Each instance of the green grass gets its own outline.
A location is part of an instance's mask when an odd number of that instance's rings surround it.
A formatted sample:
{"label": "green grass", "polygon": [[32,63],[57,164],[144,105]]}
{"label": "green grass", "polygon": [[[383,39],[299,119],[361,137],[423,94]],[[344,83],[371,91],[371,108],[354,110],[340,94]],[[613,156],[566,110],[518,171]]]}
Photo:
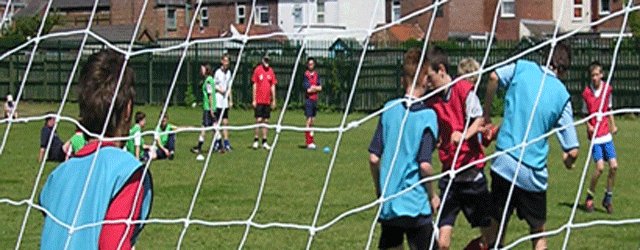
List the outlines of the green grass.
{"label": "green grass", "polygon": [[[302,133],[283,131],[271,162],[262,199],[254,221],[260,223],[280,222],[311,225],[331,157],[320,150],[309,151],[298,148],[305,141]],[[255,151],[248,148],[252,141],[253,131],[240,131],[230,134],[235,151],[223,155],[215,154],[209,166],[193,212],[192,219],[215,221],[246,220],[253,211],[268,152],[263,150]],[[323,225],[347,210],[369,203],[375,199],[374,190],[369,171],[367,147],[377,121],[373,119],[344,135],[317,225]],[[176,159],[172,161],[156,161],[151,166],[155,190],[152,218],[174,219],[185,218],[203,166],[188,149],[196,143],[197,133],[186,133],[178,135]],[[0,157],[0,197],[21,200],[29,198],[39,169],[37,158],[41,121],[24,124],[15,124],[11,129],[6,150]],[[620,166],[615,191],[615,214],[609,215],[600,208],[590,215],[578,209],[575,222],[584,222],[599,219],[615,220],[640,217],[637,207],[640,197],[635,192],[640,175],[633,152],[637,148],[639,136],[636,131],[640,127],[637,120],[618,120],[620,132],[615,138]],[[567,171],[561,165],[558,144],[552,139],[549,165],[548,216],[547,228],[551,230],[561,226],[568,220],[586,155],[587,141],[582,140],[581,155],[575,170]],[[345,218],[326,230],[317,233],[313,245],[314,249],[357,249],[365,247],[369,229],[375,215],[375,208]],[[569,246],[573,249],[628,249],[640,247],[640,224],[622,226],[601,226],[573,230]],[[237,247],[245,230],[244,226],[211,227],[191,225],[182,244],[185,249],[232,249]],[[251,228],[246,247],[252,249],[298,249],[306,247],[308,231],[276,228],[263,229]],[[138,241],[138,249],[175,249],[183,224],[151,224],[146,226]],[[13,206],[0,203],[0,249],[14,248],[27,206]],[[43,218],[40,212],[32,209],[21,245],[26,249],[38,248]],[[183,126],[198,126],[201,115],[199,109],[180,107],[170,107],[171,122]],[[478,231],[470,228],[464,217],[460,215],[454,230],[453,249],[460,249],[470,240],[478,235]],[[56,104],[20,103],[21,115],[32,115],[58,109]],[[526,224],[513,216],[506,239],[510,242],[529,233]],[[320,113],[317,126],[328,127],[339,126],[342,113]],[[232,125],[251,124],[252,111],[231,110]],[[148,113],[148,130],[155,125],[161,107],[155,106],[135,107]],[[294,110],[286,113],[284,124],[303,126],[303,113]],[[317,144],[321,147],[334,145],[337,134],[316,133]],[[62,122],[58,133],[64,140],[72,135],[73,124]],[[565,232],[549,239],[550,249],[560,249]],[[38,189],[42,187],[48,173],[54,169],[57,164],[47,163]],[[76,104],[68,104],[63,113],[74,117],[78,113]],[[601,199],[605,178],[600,179],[597,200]],[[349,121],[361,118],[366,114],[354,114],[348,117]],[[530,249],[530,242],[525,242],[516,249]],[[585,130],[582,125],[578,130],[583,140]],[[374,247],[381,232],[376,228]],[[0,125],[0,136],[5,132],[5,125]],[[275,122],[278,111],[273,113]]]}

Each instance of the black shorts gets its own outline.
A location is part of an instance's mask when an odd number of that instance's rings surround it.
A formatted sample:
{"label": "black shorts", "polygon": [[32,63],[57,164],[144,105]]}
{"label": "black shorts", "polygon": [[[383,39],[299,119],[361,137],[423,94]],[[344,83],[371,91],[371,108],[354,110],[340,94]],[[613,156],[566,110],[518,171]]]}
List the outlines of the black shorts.
{"label": "black shorts", "polygon": [[307,99],[305,100],[304,111],[305,117],[310,118],[312,118],[316,116],[317,112],[317,101],[309,100],[311,99]]}
{"label": "black shorts", "polygon": [[[416,224],[411,222],[403,225],[381,223],[381,228],[382,230],[379,243],[379,249],[387,249],[403,245],[404,238],[405,234],[410,249],[417,249],[424,250],[428,249],[432,237],[433,229],[430,215],[427,219],[427,223]],[[434,249],[437,249],[437,241],[434,244]],[[410,218],[414,220],[418,218]]]}
{"label": "black shorts", "polygon": [[227,108],[218,108],[214,113],[215,117],[217,117],[219,119],[228,119],[229,115],[229,111],[231,111]]}
{"label": "black shorts", "polygon": [[206,110],[203,111],[202,121],[202,125],[206,127],[213,126],[216,120],[216,117],[211,115],[210,111]]}
{"label": "black shorts", "polygon": [[269,119],[270,117],[271,108],[270,105],[258,104],[254,110],[254,117],[256,118],[260,118]]}
{"label": "black shorts", "polygon": [[454,226],[458,213],[462,211],[468,222],[474,227],[488,227],[491,222],[490,212],[491,198],[484,175],[480,171],[481,178],[473,182],[453,182],[445,200],[443,197],[449,180],[448,176],[439,180],[441,204],[444,203],[438,227],[449,225]]}
{"label": "black shorts", "polygon": [[[508,223],[509,218],[515,209],[519,218],[525,220],[531,228],[538,228],[544,225],[546,221],[546,191],[540,192],[533,192],[522,189],[515,185],[511,200],[511,201],[508,207],[506,217],[507,215],[506,223]],[[502,216],[508,195],[510,187],[512,183],[492,171],[491,174],[492,179],[491,192],[493,206],[492,217],[498,221],[502,220]]]}
{"label": "black shorts", "polygon": [[47,161],[60,162],[64,162],[66,159],[66,155],[63,150],[62,146],[51,145],[47,158]]}

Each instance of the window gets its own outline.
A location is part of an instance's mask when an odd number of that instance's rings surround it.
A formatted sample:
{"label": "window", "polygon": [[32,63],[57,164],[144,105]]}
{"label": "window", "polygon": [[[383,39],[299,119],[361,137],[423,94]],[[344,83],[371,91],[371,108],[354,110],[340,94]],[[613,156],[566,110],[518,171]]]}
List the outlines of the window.
{"label": "window", "polygon": [[609,0],[598,0],[599,2],[599,14],[602,15],[606,15],[610,14],[611,8],[611,1]]}
{"label": "window", "polygon": [[246,7],[243,5],[237,5],[236,8],[236,23],[239,24],[245,24],[246,20]]}
{"label": "window", "polygon": [[583,0],[573,0],[573,20],[580,21],[578,20],[582,20],[583,16],[584,8]]}
{"label": "window", "polygon": [[294,17],[294,25],[301,25],[303,22],[303,10],[301,6],[296,4],[294,7],[293,13],[292,14]]}
{"label": "window", "polygon": [[502,1],[501,12],[501,17],[506,18],[510,18],[515,17],[516,8],[515,5],[515,0],[504,0]]}
{"label": "window", "polygon": [[[445,5],[443,4],[441,5],[439,5],[436,13],[436,17],[443,17],[444,15],[444,9]],[[436,4],[438,0],[433,0],[432,3],[432,4]],[[439,0],[441,1],[443,0]]]}
{"label": "window", "polygon": [[325,0],[316,0],[317,2],[317,23],[324,23],[325,21]]}
{"label": "window", "polygon": [[175,31],[177,27],[176,14],[176,10],[172,8],[167,8],[166,11],[166,29],[170,31]]}
{"label": "window", "polygon": [[206,8],[202,8],[200,12],[200,27],[207,27],[209,26],[208,9]]}
{"label": "window", "polygon": [[270,24],[269,15],[269,10],[268,6],[257,6],[256,9],[256,18],[255,23],[258,24],[262,24],[267,25],[265,24]]}
{"label": "window", "polygon": [[392,3],[392,5],[391,10],[392,8],[391,15],[391,21],[397,21],[401,16],[401,8],[400,1],[398,0],[394,0]]}

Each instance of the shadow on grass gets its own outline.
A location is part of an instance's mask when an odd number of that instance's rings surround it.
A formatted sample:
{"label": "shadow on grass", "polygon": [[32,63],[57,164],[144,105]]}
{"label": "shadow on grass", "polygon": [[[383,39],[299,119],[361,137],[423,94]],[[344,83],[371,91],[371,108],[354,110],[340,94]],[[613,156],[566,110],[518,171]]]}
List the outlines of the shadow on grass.
{"label": "shadow on grass", "polygon": [[[574,204],[569,202],[559,202],[558,205],[561,206],[568,207],[566,208],[572,209]],[[581,211],[587,213],[591,213],[589,212],[588,212],[585,205],[583,204],[579,204],[577,207],[577,209]],[[592,212],[607,213],[603,208],[599,208],[595,206],[594,207],[594,211]]]}

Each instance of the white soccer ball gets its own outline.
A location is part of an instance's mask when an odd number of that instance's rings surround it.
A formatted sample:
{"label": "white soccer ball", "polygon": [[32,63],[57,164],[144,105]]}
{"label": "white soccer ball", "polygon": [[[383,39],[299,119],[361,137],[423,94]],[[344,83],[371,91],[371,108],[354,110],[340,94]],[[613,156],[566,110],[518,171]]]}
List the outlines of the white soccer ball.
{"label": "white soccer ball", "polygon": [[196,103],[194,103],[196,102],[192,103],[191,107],[194,108],[196,107]]}

